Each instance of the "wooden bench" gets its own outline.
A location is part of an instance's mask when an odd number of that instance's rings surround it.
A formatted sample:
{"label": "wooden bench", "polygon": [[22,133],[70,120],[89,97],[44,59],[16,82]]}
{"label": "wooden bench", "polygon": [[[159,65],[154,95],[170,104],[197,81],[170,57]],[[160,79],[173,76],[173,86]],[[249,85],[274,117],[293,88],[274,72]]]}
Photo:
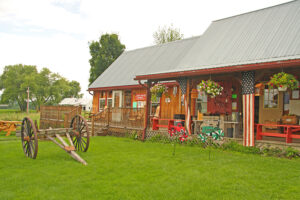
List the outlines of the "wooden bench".
{"label": "wooden bench", "polygon": [[[273,124],[256,124],[256,140],[262,140],[262,136],[268,136],[277,137],[286,138],[286,143],[292,143],[292,139],[300,139],[300,134],[294,134],[298,132],[300,133],[300,125],[291,125]],[[283,133],[273,132],[263,132],[263,127],[272,127],[283,128]]]}

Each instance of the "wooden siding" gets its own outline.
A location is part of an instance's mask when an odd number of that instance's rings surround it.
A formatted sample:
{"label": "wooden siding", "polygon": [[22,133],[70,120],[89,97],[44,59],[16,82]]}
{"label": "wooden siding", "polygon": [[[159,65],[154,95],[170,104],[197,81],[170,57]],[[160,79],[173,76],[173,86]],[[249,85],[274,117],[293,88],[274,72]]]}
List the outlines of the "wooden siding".
{"label": "wooden siding", "polygon": [[93,103],[92,112],[95,113],[99,112],[99,105],[100,91],[94,91],[93,99]]}
{"label": "wooden siding", "polygon": [[[185,114],[185,112],[184,105],[181,105],[181,92],[179,86],[175,86],[173,87],[169,87],[168,89],[168,93],[163,95],[161,99],[161,118],[166,119],[173,119],[175,113],[176,114]],[[173,94],[174,90],[174,87],[177,87],[177,91],[176,95]],[[170,98],[170,102],[166,102],[167,97],[168,98]]]}

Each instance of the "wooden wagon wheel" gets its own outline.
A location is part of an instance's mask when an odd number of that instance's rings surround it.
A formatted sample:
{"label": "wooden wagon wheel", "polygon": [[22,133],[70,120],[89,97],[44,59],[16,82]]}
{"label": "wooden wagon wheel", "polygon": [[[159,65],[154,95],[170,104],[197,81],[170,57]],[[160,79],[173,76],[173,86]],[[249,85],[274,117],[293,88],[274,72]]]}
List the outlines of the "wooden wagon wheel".
{"label": "wooden wagon wheel", "polygon": [[35,159],[37,155],[38,151],[38,141],[36,128],[33,122],[30,118],[26,117],[25,117],[22,122],[21,133],[21,137],[22,145],[25,155],[30,158]]}
{"label": "wooden wagon wheel", "polygon": [[72,138],[73,143],[77,151],[81,151],[85,152],[88,150],[89,144],[89,133],[87,121],[81,116],[79,115],[77,115],[73,117],[73,118],[70,125],[70,128],[72,128],[70,135]]}

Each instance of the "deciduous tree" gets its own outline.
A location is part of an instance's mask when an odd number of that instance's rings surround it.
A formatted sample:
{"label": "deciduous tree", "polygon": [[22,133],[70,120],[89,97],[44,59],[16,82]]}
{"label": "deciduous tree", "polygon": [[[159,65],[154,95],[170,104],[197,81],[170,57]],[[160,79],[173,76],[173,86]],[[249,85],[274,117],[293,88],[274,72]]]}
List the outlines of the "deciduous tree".
{"label": "deciduous tree", "polygon": [[89,84],[93,83],[114,61],[118,58],[125,49],[125,45],[122,44],[119,39],[117,34],[105,34],[103,35],[102,35],[99,41],[93,41],[89,43],[89,46],[91,58],[89,61],[91,66],[90,71]]}
{"label": "deciduous tree", "polygon": [[3,91],[1,98],[1,103],[12,103],[17,102],[19,106],[21,111],[25,111],[27,102],[27,88],[30,87],[30,94],[29,98],[33,105],[39,110],[40,105],[49,104],[51,105],[59,103],[63,98],[72,97],[81,97],[83,94],[79,94],[80,90],[80,84],[76,81],[69,81],[59,75],[60,74],[52,73],[49,69],[43,68],[39,73],[36,66],[24,65],[18,64],[20,65],[14,65],[6,66],[3,73],[0,77],[0,87]]}
{"label": "deciduous tree", "polygon": [[170,27],[167,27],[165,26],[161,28],[160,26],[158,29],[153,35],[155,44],[161,44],[169,42],[183,39],[183,34],[180,33],[180,29],[178,28],[174,28],[172,24]]}

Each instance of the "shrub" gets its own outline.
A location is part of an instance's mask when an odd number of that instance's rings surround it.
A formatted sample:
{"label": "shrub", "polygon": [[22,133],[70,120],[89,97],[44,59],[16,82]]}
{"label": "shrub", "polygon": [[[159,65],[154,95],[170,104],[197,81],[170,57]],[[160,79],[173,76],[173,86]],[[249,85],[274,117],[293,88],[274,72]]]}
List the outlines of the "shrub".
{"label": "shrub", "polygon": [[290,159],[300,157],[299,152],[299,151],[291,147],[288,147],[285,151],[285,156]]}
{"label": "shrub", "polygon": [[237,143],[238,142],[232,141],[231,141],[227,143],[223,143],[221,146],[222,149],[227,150],[231,150],[239,152],[248,153],[257,154],[261,154],[260,149],[256,147],[247,147]]}
{"label": "shrub", "polygon": [[148,141],[153,142],[168,143],[170,143],[172,141],[170,137],[160,134],[158,134],[153,136],[149,139],[148,140]]}

